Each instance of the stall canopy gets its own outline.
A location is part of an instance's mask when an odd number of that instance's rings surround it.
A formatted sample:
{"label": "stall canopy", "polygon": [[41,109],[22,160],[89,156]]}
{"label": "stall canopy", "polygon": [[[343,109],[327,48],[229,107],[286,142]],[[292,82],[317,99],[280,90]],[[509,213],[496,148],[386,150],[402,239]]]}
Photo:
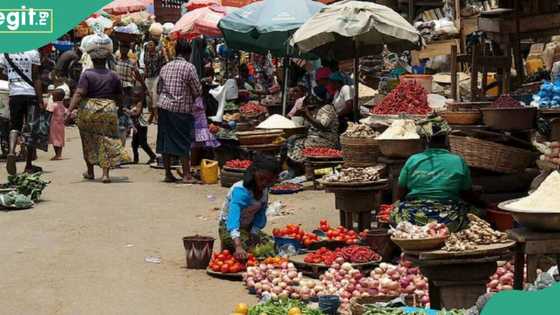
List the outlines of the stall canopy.
{"label": "stall canopy", "polygon": [[310,0],[265,0],[253,3],[241,8],[221,19],[218,25],[224,36],[228,48],[264,54],[269,52],[274,56],[286,56],[290,36],[312,16],[325,6],[324,4]]}
{"label": "stall canopy", "polygon": [[108,13],[117,15],[132,12],[142,11],[145,10],[148,4],[146,0],[116,0],[104,6],[102,10]]}
{"label": "stall canopy", "polygon": [[189,12],[182,16],[173,28],[172,33],[179,33],[182,35],[188,34],[191,38],[196,36],[203,35],[211,37],[218,37],[222,36],[222,33],[218,27],[218,22],[229,12],[236,10],[236,8],[228,8],[216,5],[199,8]]}
{"label": "stall canopy", "polygon": [[[385,6],[373,3],[356,1],[343,1],[329,6],[311,18],[294,33],[291,44],[303,52],[311,52],[321,57],[338,60],[354,59],[354,78],[358,77],[358,57],[379,54],[387,46],[390,51],[399,52],[404,50],[417,49],[421,47],[422,41],[420,34],[409,22],[392,9]],[[359,116],[358,93],[358,79],[355,80],[354,111],[356,120]]]}

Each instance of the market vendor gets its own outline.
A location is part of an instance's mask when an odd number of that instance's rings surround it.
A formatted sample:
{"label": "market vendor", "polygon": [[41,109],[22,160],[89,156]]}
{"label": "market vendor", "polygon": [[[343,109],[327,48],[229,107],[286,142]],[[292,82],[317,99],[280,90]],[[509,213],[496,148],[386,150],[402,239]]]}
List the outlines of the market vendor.
{"label": "market vendor", "polygon": [[446,224],[451,232],[465,228],[468,224],[467,213],[477,213],[476,208],[465,201],[473,202],[472,184],[470,170],[461,156],[450,153],[448,147],[448,136],[449,126],[440,118],[436,118],[419,128],[421,134],[427,145],[426,151],[411,156],[407,161],[401,171],[399,179],[399,201],[398,205],[391,215],[391,222],[397,224],[403,220],[418,225],[424,225],[431,221],[435,221]]}
{"label": "market vendor", "polygon": [[339,133],[343,133],[347,129],[348,123],[352,118],[353,108],[353,104],[354,92],[353,88],[345,83],[345,79],[341,72],[333,72],[329,77],[329,90],[331,90],[333,94],[333,104],[336,110],[338,117],[340,125]]}
{"label": "market vendor", "polygon": [[231,187],[227,196],[220,216],[219,227],[219,234],[222,249],[227,249],[233,252],[236,259],[245,260],[247,257],[247,250],[255,245],[264,241],[269,238],[261,231],[267,224],[266,212],[268,205],[268,196],[269,188],[276,180],[281,170],[278,161],[265,157],[257,157],[247,171],[242,181],[238,182]]}
{"label": "market vendor", "polygon": [[287,139],[285,149],[282,153],[283,158],[288,164],[292,175],[299,175],[303,169],[303,163],[305,159],[303,155],[303,150],[310,147],[339,148],[339,138],[338,133],[339,123],[335,108],[333,105],[314,95],[304,97],[302,109],[296,112],[296,116],[303,116],[305,120],[305,124],[308,128],[306,135],[296,135]]}

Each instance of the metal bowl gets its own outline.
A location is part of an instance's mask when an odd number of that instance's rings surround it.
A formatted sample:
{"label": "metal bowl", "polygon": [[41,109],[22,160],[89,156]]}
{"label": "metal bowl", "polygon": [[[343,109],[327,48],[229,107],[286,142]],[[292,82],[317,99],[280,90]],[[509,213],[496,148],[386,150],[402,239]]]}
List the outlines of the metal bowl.
{"label": "metal bowl", "polygon": [[508,205],[515,202],[520,199],[513,199],[515,200],[504,201],[497,206],[502,210],[510,212],[513,217],[515,221],[524,226],[531,229],[541,231],[560,231],[560,213],[549,212],[544,210],[540,211],[535,211],[521,210],[510,208]]}

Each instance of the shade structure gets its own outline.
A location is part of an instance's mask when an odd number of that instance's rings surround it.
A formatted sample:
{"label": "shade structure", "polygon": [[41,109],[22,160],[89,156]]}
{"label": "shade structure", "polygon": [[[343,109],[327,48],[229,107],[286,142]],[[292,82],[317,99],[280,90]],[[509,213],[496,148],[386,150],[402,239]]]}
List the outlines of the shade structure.
{"label": "shade structure", "polygon": [[147,5],[146,0],[115,0],[105,6],[104,6],[102,10],[108,13],[113,14],[121,14],[145,10]]}
{"label": "shade structure", "polygon": [[236,10],[235,8],[228,8],[216,5],[199,8],[188,12],[179,19],[173,28],[172,33],[188,34],[192,37],[193,36],[203,35],[213,37],[218,37],[222,36],[222,33],[218,27],[218,22],[229,12]]}
{"label": "shade structure", "polygon": [[324,4],[310,0],[266,0],[253,3],[241,8],[221,19],[218,25],[222,32],[229,48],[258,53],[265,54],[269,52],[274,56],[286,56],[289,45],[289,39],[292,34],[312,16],[326,6]]}
{"label": "shade structure", "polygon": [[389,50],[397,52],[405,50],[421,48],[422,42],[421,36],[413,26],[396,12],[390,8],[374,3],[355,1],[344,1],[330,5],[312,17],[294,33],[291,44],[303,52],[311,52],[321,57],[339,60],[354,59],[354,99],[353,104],[354,120],[358,120],[360,116],[359,110],[358,79],[359,57],[380,54],[386,45]]}
{"label": "shade structure", "polygon": [[422,42],[419,32],[405,19],[392,9],[375,3],[356,1],[343,1],[329,6],[311,18],[294,33],[292,44],[302,52],[312,52],[321,57],[327,57],[339,60],[345,60],[353,58],[357,55],[362,56],[372,55],[380,53],[386,44],[390,51],[400,51],[420,48]]}
{"label": "shade structure", "polygon": [[197,9],[216,5],[221,5],[221,2],[218,0],[189,0],[185,5],[185,6],[189,12]]}

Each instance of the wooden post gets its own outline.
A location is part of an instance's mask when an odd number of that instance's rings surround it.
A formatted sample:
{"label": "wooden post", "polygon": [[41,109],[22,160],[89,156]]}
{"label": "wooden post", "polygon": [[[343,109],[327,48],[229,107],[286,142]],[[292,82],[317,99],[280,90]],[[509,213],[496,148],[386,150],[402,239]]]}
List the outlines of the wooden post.
{"label": "wooden post", "polygon": [[414,0],[408,0],[408,4],[409,22],[412,24],[414,20],[415,16],[414,15],[414,6],[415,8]]}
{"label": "wooden post", "polygon": [[458,93],[457,70],[457,46],[452,44],[451,49],[451,97],[454,101],[458,101]]}
{"label": "wooden post", "polygon": [[354,56],[354,95],[353,102],[354,122],[358,122],[360,118],[359,92],[359,55],[358,50],[355,39],[353,42]]}
{"label": "wooden post", "polygon": [[284,70],[282,90],[282,116],[286,116],[287,105],[288,89],[288,82],[289,73],[288,75],[289,69],[289,64],[290,58],[286,55],[284,58]]}
{"label": "wooden post", "polygon": [[473,47],[472,54],[471,79],[471,101],[476,101],[478,98],[478,75],[479,67],[477,58],[478,58],[480,50],[480,46],[477,44]]}

